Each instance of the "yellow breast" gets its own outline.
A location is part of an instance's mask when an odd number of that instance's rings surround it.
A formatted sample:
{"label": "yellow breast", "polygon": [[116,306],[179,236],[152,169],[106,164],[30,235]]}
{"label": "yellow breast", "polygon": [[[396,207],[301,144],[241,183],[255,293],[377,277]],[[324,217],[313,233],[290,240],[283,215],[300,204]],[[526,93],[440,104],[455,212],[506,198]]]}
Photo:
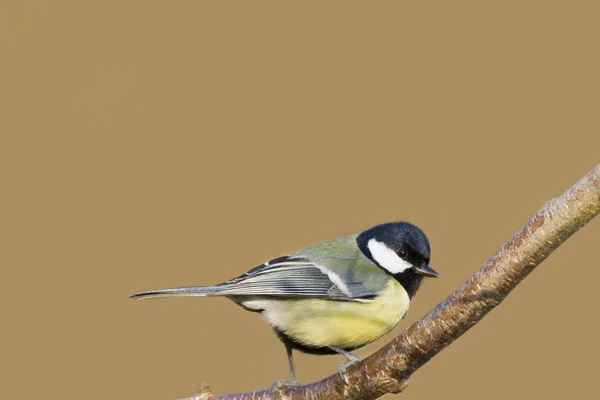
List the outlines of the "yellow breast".
{"label": "yellow breast", "polygon": [[410,300],[404,288],[395,280],[390,280],[385,289],[374,300],[367,302],[344,302],[315,299],[303,299],[272,302],[263,312],[263,316],[268,323],[307,346],[316,347],[334,346],[344,348],[355,348],[360,347],[377,339],[392,330],[407,312]]}

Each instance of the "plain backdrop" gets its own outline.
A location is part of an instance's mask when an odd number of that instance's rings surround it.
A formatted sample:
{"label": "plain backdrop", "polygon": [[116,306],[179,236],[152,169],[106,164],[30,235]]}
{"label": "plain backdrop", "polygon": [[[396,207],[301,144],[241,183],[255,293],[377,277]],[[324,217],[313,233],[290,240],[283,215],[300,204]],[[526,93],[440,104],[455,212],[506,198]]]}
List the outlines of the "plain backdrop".
{"label": "plain backdrop", "polygon": [[[126,296],[137,291],[176,286],[219,283],[267,260],[321,240],[353,233],[385,221],[406,220],[422,227],[432,244],[432,265],[442,277],[425,282],[395,334],[426,313],[462,283],[547,201],[565,190],[599,162],[600,88],[598,1],[415,2],[121,1],[95,2],[2,2],[0,13],[0,225],[2,398],[93,399],[173,399],[192,395],[203,380],[218,394],[264,388],[289,375],[284,348],[260,318],[223,299],[178,299],[132,302]],[[489,316],[417,372],[402,399],[593,398],[597,390],[599,346],[598,299],[600,221],[593,221],[551,256]],[[298,379],[306,383],[335,373],[344,357],[296,355]],[[356,352],[363,357],[383,345],[392,335]]]}

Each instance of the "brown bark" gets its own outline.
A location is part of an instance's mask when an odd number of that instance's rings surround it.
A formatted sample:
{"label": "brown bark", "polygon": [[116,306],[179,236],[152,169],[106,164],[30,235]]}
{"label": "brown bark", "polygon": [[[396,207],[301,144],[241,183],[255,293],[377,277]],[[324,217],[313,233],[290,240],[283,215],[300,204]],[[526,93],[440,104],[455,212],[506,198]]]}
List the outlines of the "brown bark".
{"label": "brown bark", "polygon": [[600,164],[559,197],[548,202],[466,282],[445,300],[385,346],[361,362],[349,367],[346,372],[347,385],[337,373],[322,380],[307,385],[277,388],[229,395],[212,396],[206,385],[194,399],[236,400],[253,399],[376,399],[384,394],[401,392],[407,385],[411,374],[459,337],[495,307],[532,271],[553,251],[600,212]]}

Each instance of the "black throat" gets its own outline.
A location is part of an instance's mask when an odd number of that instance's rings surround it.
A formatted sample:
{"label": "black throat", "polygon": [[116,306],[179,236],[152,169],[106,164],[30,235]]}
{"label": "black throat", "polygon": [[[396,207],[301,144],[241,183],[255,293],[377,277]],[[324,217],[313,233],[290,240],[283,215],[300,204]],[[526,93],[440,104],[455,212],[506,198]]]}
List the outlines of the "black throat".
{"label": "black throat", "polygon": [[410,299],[415,295],[421,283],[423,276],[416,274],[411,271],[409,271],[399,274],[393,275],[396,280],[401,284],[406,291]]}

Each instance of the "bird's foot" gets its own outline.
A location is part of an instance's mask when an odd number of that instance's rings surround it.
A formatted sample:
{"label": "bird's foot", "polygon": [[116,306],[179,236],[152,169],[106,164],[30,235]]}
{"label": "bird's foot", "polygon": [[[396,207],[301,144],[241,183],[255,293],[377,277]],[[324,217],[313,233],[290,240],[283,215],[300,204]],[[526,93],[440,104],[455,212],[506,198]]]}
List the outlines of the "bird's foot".
{"label": "bird's foot", "polygon": [[290,380],[289,381],[281,379],[276,381],[271,387],[271,391],[272,390],[276,388],[285,387],[294,386],[298,385],[298,382],[295,378]]}
{"label": "bird's foot", "polygon": [[330,349],[346,357],[348,361],[339,367],[339,374],[343,382],[348,385],[347,381],[344,374],[347,368],[352,365],[362,360],[358,357],[350,352],[338,347],[334,346],[329,346]]}
{"label": "bird's foot", "polygon": [[352,357],[348,357],[349,359],[348,361],[344,363],[339,366],[339,374],[343,382],[347,385],[349,385],[349,384],[345,377],[345,372],[347,368],[361,360],[359,357],[352,355]]}

